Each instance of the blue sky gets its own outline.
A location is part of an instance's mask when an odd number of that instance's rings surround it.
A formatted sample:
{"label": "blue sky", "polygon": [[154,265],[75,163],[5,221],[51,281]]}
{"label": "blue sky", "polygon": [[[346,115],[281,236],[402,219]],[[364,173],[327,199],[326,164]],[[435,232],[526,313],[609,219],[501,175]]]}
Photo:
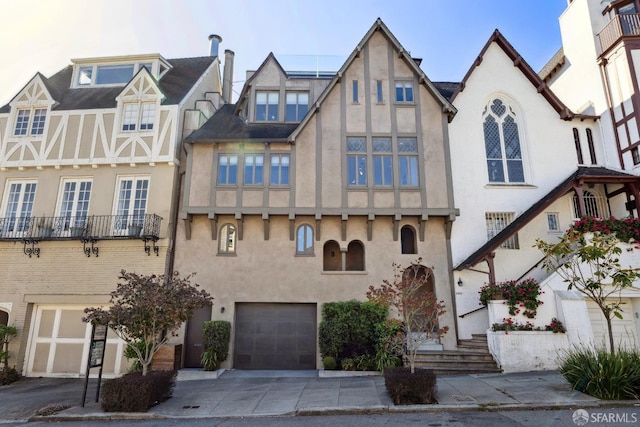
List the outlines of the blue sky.
{"label": "blue sky", "polygon": [[217,34],[222,37],[221,50],[229,49],[235,52],[234,92],[240,92],[246,69],[256,69],[270,52],[289,59],[297,55],[316,55],[332,57],[335,62],[347,57],[379,16],[412,55],[423,59],[422,68],[432,81],[460,81],[493,31],[497,27],[535,70],[539,70],[561,46],[558,18],[566,6],[567,0],[222,0],[0,0],[0,16],[4,18],[0,30],[2,61],[0,67],[0,104],[7,103],[39,70],[47,77],[69,64],[72,58],[124,55],[140,53],[159,53],[168,58],[208,55],[209,48],[208,34]]}

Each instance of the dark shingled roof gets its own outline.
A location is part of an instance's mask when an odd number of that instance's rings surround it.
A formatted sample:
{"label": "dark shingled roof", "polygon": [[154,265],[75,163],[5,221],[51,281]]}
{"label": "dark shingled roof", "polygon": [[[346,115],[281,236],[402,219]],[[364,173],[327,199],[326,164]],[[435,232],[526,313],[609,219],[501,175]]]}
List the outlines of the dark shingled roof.
{"label": "dark shingled roof", "polygon": [[285,141],[298,126],[298,123],[291,124],[273,123],[275,124],[255,123],[247,123],[239,116],[234,114],[235,104],[226,104],[207,121],[202,127],[195,131],[186,138],[186,142],[196,143],[219,142],[257,140],[262,142]]}
{"label": "dark shingled roof", "polygon": [[451,102],[451,98],[460,85],[460,82],[432,82],[441,95],[446,99]]}
{"label": "dark shingled roof", "polygon": [[582,183],[639,183],[640,177],[626,173],[602,167],[578,167],[578,169],[548,193],[520,215],[502,230],[466,259],[457,265],[454,269],[459,271],[468,268],[472,267],[484,259],[487,255],[496,250],[499,246],[522,228],[543,211],[556,200],[564,195],[576,185]]}
{"label": "dark shingled roof", "polygon": [[[53,110],[97,109],[106,108],[115,108],[117,103],[115,98],[119,95],[124,86],[110,87],[97,87],[70,89],[73,66],[69,65],[49,78],[42,77],[45,85],[55,100],[59,103]],[[182,100],[197,81],[212,63],[215,57],[208,56],[203,57],[171,59],[167,60],[173,68],[167,72],[159,82],[159,86],[166,97],[162,105],[178,104]],[[8,113],[10,109],[8,104],[0,108],[0,113]]]}

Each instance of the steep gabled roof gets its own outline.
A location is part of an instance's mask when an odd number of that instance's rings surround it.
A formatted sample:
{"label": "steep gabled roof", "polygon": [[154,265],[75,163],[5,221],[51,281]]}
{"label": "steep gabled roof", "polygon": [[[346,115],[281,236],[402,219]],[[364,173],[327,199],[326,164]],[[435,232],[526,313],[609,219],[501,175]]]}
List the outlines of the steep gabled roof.
{"label": "steep gabled roof", "polygon": [[379,17],[350,55],[332,80],[313,105],[294,133],[290,137],[294,141],[298,134],[302,131],[326,98],[341,79],[344,74],[358,56],[366,43],[370,40],[375,33],[379,31],[388,39],[408,66],[412,69],[415,74],[419,76],[419,81],[436,100],[441,106],[443,111],[449,115],[449,122],[455,115],[457,110],[440,92],[430,80],[410,55],[399,42]]}
{"label": "steep gabled roof", "polygon": [[270,61],[273,61],[283,75],[287,76],[287,73],[276,58],[272,51],[269,54],[258,68],[252,75],[245,83],[237,101],[235,109],[235,114],[239,114],[241,109],[248,98],[250,92],[250,88],[253,82]]}
{"label": "steep gabled roof", "polygon": [[472,267],[481,261],[489,254],[497,249],[502,244],[526,225],[559,198],[563,196],[572,189],[579,185],[593,183],[593,184],[612,183],[638,183],[640,179],[638,176],[602,167],[578,167],[577,170],[559,184],[548,193],[532,205],[502,230],[471,255],[456,266],[454,270],[462,270]]}
{"label": "steep gabled roof", "polygon": [[485,54],[493,42],[500,47],[513,63],[531,83],[535,88],[557,112],[563,120],[571,120],[575,118],[592,119],[596,120],[600,116],[591,116],[575,114],[562,102],[548,86],[498,30],[496,29],[484,46],[476,59],[464,77],[458,88],[451,97],[451,102],[453,102],[459,93],[464,91],[467,82],[473,72],[482,62]]}
{"label": "steep gabled roof", "polygon": [[[120,86],[81,88],[71,88],[71,83],[73,68],[71,64],[49,78],[42,76],[42,80],[52,96],[59,103],[52,109],[60,110],[115,108],[117,104],[116,99],[125,85]],[[166,96],[162,104],[166,105],[179,104],[203,74],[211,65],[217,57],[206,56],[208,57],[184,58],[166,60],[173,66],[157,84]],[[8,104],[0,108],[0,113],[9,112],[10,108]]]}
{"label": "steep gabled roof", "polygon": [[250,140],[254,142],[286,142],[293,131],[297,128],[298,124],[270,123],[247,123],[238,115],[234,111],[236,107],[234,104],[226,104],[218,111],[201,127],[189,135],[185,140],[188,143],[234,142],[241,142]]}

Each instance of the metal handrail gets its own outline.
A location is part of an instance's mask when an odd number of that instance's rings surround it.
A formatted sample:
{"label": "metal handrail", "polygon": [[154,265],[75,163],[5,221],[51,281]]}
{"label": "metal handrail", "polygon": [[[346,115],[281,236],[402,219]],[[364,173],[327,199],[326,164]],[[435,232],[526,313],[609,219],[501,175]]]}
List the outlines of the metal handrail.
{"label": "metal handrail", "polygon": [[0,240],[84,240],[139,239],[158,239],[162,218],[155,214],[146,214],[142,215],[87,215],[47,217],[0,217]]}
{"label": "metal handrail", "polygon": [[487,308],[487,306],[485,305],[478,308],[464,314],[458,316],[459,318],[463,318],[468,315],[472,314],[476,312]]}

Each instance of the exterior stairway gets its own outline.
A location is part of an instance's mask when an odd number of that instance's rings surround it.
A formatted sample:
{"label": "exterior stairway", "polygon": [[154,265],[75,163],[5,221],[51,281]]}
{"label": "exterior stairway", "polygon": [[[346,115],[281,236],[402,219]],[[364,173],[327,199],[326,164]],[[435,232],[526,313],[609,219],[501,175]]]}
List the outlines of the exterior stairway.
{"label": "exterior stairway", "polygon": [[416,367],[432,369],[438,375],[497,373],[501,372],[489,351],[488,347],[486,334],[473,334],[471,339],[461,340],[457,350],[441,351],[419,351],[416,358]]}

